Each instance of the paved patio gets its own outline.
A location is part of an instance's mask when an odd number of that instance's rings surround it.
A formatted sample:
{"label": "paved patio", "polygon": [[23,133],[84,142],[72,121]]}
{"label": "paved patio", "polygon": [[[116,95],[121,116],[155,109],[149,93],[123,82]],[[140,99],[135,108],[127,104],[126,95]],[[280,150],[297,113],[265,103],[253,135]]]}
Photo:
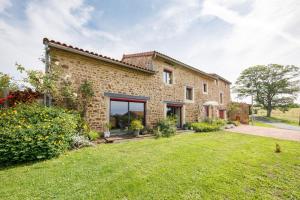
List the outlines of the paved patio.
{"label": "paved patio", "polygon": [[296,141],[300,141],[300,131],[287,130],[274,128],[270,128],[262,127],[247,125],[241,125],[232,129],[228,129],[227,131],[240,133],[254,135],[260,136],[269,137],[280,139],[291,140]]}

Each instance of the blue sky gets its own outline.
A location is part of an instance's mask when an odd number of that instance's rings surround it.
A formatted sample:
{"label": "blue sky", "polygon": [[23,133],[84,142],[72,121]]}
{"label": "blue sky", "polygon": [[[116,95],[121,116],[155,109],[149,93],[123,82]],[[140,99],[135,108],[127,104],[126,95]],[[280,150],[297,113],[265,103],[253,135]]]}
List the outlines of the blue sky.
{"label": "blue sky", "polygon": [[241,71],[247,67],[258,64],[266,64],[271,63],[300,65],[300,0],[267,0],[261,1],[255,0],[164,0],[112,0],[102,1],[92,0],[88,1],[82,0],[53,0],[49,1],[37,0],[0,0],[0,71],[18,76],[14,64],[17,62],[31,68],[43,69],[43,65],[38,60],[43,54],[42,38],[45,37],[90,50],[109,56],[120,59],[123,53],[132,53],[144,51],[156,50],[168,55],[204,71],[217,73],[234,82]]}

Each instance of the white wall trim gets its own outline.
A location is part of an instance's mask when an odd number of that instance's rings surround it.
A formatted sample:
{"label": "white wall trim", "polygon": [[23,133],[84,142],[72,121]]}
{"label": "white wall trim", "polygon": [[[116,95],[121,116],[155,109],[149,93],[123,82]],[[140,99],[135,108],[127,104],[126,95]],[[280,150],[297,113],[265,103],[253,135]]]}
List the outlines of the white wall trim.
{"label": "white wall trim", "polygon": [[[195,89],[195,88],[191,86],[185,86],[184,89],[184,102],[187,103],[194,103],[195,101],[195,91],[194,93]],[[193,99],[192,100],[186,99],[186,92],[187,88],[191,88],[192,90],[192,97]]]}

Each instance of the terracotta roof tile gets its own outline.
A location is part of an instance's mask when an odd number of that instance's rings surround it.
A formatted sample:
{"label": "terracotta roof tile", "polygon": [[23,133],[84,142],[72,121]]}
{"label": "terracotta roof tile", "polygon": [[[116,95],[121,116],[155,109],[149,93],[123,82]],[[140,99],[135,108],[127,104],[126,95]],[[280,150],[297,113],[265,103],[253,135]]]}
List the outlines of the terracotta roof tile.
{"label": "terracotta roof tile", "polygon": [[[99,59],[105,59],[109,61],[111,61],[117,64],[119,64],[123,66],[139,70],[151,73],[155,73],[156,72],[152,70],[144,67],[135,65],[122,61],[109,57],[98,54],[94,52],[91,52],[87,50],[83,50],[83,49],[76,47],[71,46],[73,45],[68,45],[64,43],[58,42],[60,41],[49,40],[48,38],[44,38],[43,41],[44,44],[54,44],[59,46],[64,47],[68,49],[71,49],[85,53],[95,56],[99,57]],[[55,47],[57,47],[56,45]]]}
{"label": "terracotta roof tile", "polygon": [[158,56],[174,63],[176,63],[187,68],[192,70],[205,76],[209,77],[213,79],[216,79],[216,77],[210,74],[196,68],[186,64],[180,61],[162,53],[155,51],[148,51],[150,52],[145,52],[130,54],[124,54],[122,60],[128,58],[134,57],[151,56]]}

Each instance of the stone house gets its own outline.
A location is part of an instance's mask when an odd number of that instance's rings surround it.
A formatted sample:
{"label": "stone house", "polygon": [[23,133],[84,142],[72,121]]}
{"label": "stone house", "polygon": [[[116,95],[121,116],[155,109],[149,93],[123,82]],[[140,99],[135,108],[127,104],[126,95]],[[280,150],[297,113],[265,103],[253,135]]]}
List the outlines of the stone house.
{"label": "stone house", "polygon": [[209,74],[156,51],[132,54],[125,54],[121,60],[114,59],[58,42],[46,38],[43,40],[46,50],[46,60],[50,62],[58,61],[62,69],[62,76],[70,76],[74,86],[78,88],[81,83],[87,79],[93,83],[95,94],[91,104],[88,107],[88,112],[87,119],[91,127],[99,131],[103,131],[105,124],[110,122],[113,129],[120,130],[129,126],[131,119],[140,119],[147,127],[152,127],[160,120],[168,116],[177,116],[177,127],[180,128],[187,122],[201,121],[207,117],[220,118],[226,118],[227,114],[226,112],[227,106],[230,101],[230,82],[216,74]]}

